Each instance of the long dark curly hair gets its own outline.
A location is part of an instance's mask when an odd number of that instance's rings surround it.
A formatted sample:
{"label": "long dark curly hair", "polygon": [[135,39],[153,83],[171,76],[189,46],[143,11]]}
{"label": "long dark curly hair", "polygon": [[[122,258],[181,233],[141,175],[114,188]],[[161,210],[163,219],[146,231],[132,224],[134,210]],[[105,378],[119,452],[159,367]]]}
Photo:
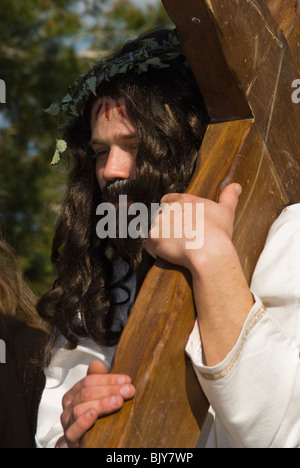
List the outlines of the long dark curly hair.
{"label": "long dark curly hair", "polygon": [[[112,252],[107,239],[100,241],[96,234],[96,209],[103,199],[96,179],[95,170],[95,161],[89,143],[91,136],[90,121],[91,107],[97,98],[107,96],[117,99],[124,98],[128,117],[134,127],[138,144],[136,159],[136,178],[146,185],[151,183],[152,201],[158,203],[164,194],[185,191],[191,178],[207,124],[207,114],[195,80],[183,54],[171,62],[169,68],[160,69],[150,68],[147,73],[135,74],[130,72],[116,76],[97,90],[98,97],[89,100],[83,116],[76,119],[68,128],[65,135],[73,165],[52,246],[52,261],[56,268],[58,275],[52,290],[46,293],[40,300],[37,308],[42,318],[47,320],[53,328],[53,342],[61,335],[65,337],[70,349],[76,348],[80,338],[87,337],[104,346],[111,346],[117,343],[122,332],[122,327],[117,331],[111,327],[115,318],[115,306],[113,298],[113,273],[117,259],[123,256],[121,252]],[[153,36],[161,45],[168,36],[171,30],[157,30],[126,44],[116,57],[138,50],[140,40]],[[127,259],[129,266],[129,274],[138,269],[142,259],[141,254],[134,264]]]}

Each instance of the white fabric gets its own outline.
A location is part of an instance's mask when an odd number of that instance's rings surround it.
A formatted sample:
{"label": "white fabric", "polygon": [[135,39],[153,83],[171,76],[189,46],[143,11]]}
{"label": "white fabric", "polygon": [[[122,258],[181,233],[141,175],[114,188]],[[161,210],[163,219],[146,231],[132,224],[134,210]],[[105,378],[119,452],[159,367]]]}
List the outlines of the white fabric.
{"label": "white fabric", "polygon": [[60,417],[62,413],[62,399],[66,392],[86,376],[89,364],[97,359],[103,362],[109,371],[114,354],[115,348],[100,348],[96,343],[91,340],[84,340],[74,351],[67,350],[62,347],[55,353],[50,365],[46,370],[46,386],[44,391],[39,409],[38,425],[36,439],[36,444],[38,448],[54,448],[56,443],[63,435],[63,429],[60,421]]}
{"label": "white fabric", "polygon": [[[39,408],[36,438],[36,444],[37,448],[54,448],[56,444],[63,436],[63,429],[60,420],[62,412],[62,399],[66,392],[70,390],[76,383],[86,377],[89,365],[95,360],[103,362],[109,372],[111,366],[116,347],[101,347],[91,340],[87,339],[81,341],[79,346],[74,350],[68,350],[63,346],[66,344],[63,339],[54,354],[50,364],[45,370],[46,384]],[[116,287],[113,292],[115,302],[120,304],[116,306],[116,319],[114,325],[115,330],[125,325],[127,319],[128,311],[133,305],[136,288],[136,282],[135,277],[131,276],[124,284],[128,290],[132,292],[129,303],[121,303],[128,299],[128,295],[125,290],[120,287]],[[119,263],[118,267],[113,279],[113,283],[115,283],[126,275],[127,271],[125,264]]]}
{"label": "white fabric", "polygon": [[[193,362],[199,381],[211,404],[211,409],[199,441],[199,447],[214,448],[252,448],[291,448],[300,446],[300,205],[295,205],[286,209],[274,224],[269,234],[265,248],[254,273],[251,288],[256,298],[256,302],[249,315],[236,345],[224,361],[214,368],[205,367],[203,359],[201,343],[197,323],[187,345],[187,351]],[[262,309],[262,303],[266,309]]]}
{"label": "white fabric", "polygon": [[[296,447],[300,445],[300,297],[300,205],[295,205],[285,210],[273,226],[268,237],[266,246],[257,266],[253,279],[251,288],[256,298],[256,302],[247,319],[237,344],[224,361],[214,368],[208,368],[203,363],[201,342],[197,323],[187,345],[187,352],[190,356],[201,385],[212,405],[200,438],[199,446],[211,447]],[[58,350],[46,372],[46,386],[40,406],[36,441],[38,447],[53,447],[63,434],[60,422],[62,397],[69,389],[86,375],[88,365],[95,359],[102,360],[109,369],[114,353],[114,348],[101,348],[91,341],[86,339],[75,351]],[[262,303],[266,308],[266,312],[262,307]]]}

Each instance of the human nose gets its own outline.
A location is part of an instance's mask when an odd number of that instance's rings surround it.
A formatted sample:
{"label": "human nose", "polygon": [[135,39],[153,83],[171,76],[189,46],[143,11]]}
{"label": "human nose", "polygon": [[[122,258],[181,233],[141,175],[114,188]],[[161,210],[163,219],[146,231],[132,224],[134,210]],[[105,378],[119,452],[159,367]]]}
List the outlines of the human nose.
{"label": "human nose", "polygon": [[118,148],[111,148],[107,158],[102,167],[102,172],[100,168],[100,172],[102,173],[102,185],[106,186],[107,182],[111,182],[122,179],[130,179],[132,173],[133,165],[133,161],[131,156],[127,153]]}

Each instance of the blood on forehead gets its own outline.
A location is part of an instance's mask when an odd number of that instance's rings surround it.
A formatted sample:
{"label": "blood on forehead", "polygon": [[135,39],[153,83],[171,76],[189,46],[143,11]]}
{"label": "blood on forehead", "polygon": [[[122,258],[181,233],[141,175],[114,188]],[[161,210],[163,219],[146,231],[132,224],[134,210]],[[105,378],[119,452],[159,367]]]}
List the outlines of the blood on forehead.
{"label": "blood on forehead", "polygon": [[[97,122],[99,115],[104,105],[105,109],[105,118],[108,122],[110,120],[111,110],[111,101],[102,99],[98,106],[97,107],[95,113],[95,118]],[[126,117],[124,110],[118,99],[114,99],[114,106],[119,116],[123,119],[127,118]]]}
{"label": "blood on forehead", "polygon": [[109,101],[106,101],[105,104],[105,118],[108,122],[110,119],[110,105]]}
{"label": "blood on forehead", "polygon": [[126,118],[124,110],[121,105],[119,101],[120,100],[117,100],[115,101],[116,105],[116,109],[119,116],[124,119]]}
{"label": "blood on forehead", "polygon": [[103,100],[101,100],[101,101],[97,107],[95,114],[95,118],[97,122],[98,118],[103,106]]}

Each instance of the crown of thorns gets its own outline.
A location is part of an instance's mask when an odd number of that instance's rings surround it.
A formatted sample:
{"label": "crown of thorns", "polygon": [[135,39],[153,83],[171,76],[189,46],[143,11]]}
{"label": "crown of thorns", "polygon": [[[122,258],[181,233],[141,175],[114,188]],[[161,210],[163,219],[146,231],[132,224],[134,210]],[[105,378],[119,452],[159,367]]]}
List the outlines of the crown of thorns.
{"label": "crown of thorns", "polygon": [[[102,82],[109,81],[117,75],[124,74],[130,72],[140,74],[147,72],[150,66],[157,69],[170,68],[169,62],[183,55],[177,35],[175,30],[169,33],[168,39],[159,44],[155,37],[141,40],[137,50],[126,54],[120,57],[105,61],[98,62],[86,75],[80,76],[78,80],[68,88],[68,94],[60,101],[54,103],[45,111],[54,116],[59,116],[60,120],[58,128],[60,130],[70,125],[71,121],[75,118],[83,115],[86,103],[91,95],[97,96],[97,89]],[[54,165],[60,161],[62,153],[67,149],[67,143],[63,140],[57,140],[55,153],[51,164]]]}

